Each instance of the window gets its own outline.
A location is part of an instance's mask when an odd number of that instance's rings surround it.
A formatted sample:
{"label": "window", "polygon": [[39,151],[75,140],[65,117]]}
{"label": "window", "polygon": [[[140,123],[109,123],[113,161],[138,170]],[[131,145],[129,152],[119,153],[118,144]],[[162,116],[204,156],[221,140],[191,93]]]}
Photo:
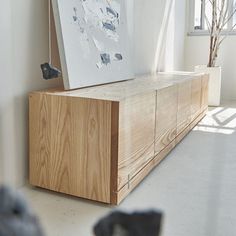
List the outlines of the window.
{"label": "window", "polygon": [[[207,34],[212,20],[212,1],[214,0],[190,0],[190,23],[189,30],[190,34]],[[224,32],[231,32],[233,29],[233,33],[236,33],[236,0],[217,0],[217,16],[219,17],[222,8],[223,8],[223,12],[228,12],[226,13],[224,22],[225,22],[223,29],[224,29]]]}

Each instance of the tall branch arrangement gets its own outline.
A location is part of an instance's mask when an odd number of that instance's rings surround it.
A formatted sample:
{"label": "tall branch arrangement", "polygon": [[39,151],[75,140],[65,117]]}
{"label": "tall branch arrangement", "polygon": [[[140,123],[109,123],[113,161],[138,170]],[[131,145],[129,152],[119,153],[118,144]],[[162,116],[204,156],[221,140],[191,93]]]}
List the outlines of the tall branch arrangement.
{"label": "tall branch arrangement", "polygon": [[236,6],[233,7],[230,5],[231,1],[229,0],[208,0],[212,7],[212,18],[211,23],[205,13],[205,15],[206,21],[210,35],[210,51],[209,56],[208,67],[214,67],[216,63],[216,60],[218,56],[218,53],[220,46],[230,32],[236,28],[236,24],[233,25],[231,29],[229,29],[223,36],[222,33],[225,27],[232,19],[233,21],[233,17],[236,12]]}

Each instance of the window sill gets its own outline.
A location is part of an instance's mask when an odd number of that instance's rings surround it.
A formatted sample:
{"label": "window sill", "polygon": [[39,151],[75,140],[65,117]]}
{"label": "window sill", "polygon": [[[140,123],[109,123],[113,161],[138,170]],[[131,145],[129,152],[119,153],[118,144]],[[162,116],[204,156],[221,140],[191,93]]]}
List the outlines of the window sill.
{"label": "window sill", "polygon": [[[197,31],[189,32],[188,31],[187,36],[208,36],[210,35],[209,31],[205,30],[201,30]],[[224,31],[224,33],[223,31],[221,35],[236,35],[236,30],[235,30],[231,32]]]}

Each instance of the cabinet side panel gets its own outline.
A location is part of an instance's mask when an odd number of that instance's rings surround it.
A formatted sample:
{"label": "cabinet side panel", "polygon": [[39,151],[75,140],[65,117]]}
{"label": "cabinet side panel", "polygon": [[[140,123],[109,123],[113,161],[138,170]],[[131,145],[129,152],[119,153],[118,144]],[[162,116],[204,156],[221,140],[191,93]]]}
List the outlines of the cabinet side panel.
{"label": "cabinet side panel", "polygon": [[51,128],[50,124],[51,114],[51,105],[50,98],[42,94],[37,93],[33,93],[29,95],[29,156],[30,154],[29,163],[29,177],[31,185],[41,186],[44,188],[50,188],[50,174],[49,165],[51,150]]}
{"label": "cabinet side panel", "polygon": [[119,132],[119,160],[118,167],[119,171],[118,175],[119,175],[118,189],[122,188],[137,172],[139,172],[148,161],[153,158],[154,154],[154,146],[155,124],[155,109],[156,91],[150,93],[132,97],[128,98],[120,103],[120,109]]}
{"label": "cabinet side panel", "polygon": [[160,90],[157,91],[157,97],[156,118],[156,127],[155,148],[155,156],[174,140],[177,134],[177,121],[178,99],[178,87],[179,86],[176,85]]}
{"label": "cabinet side panel", "polygon": [[[47,95],[50,101],[50,114],[44,122],[48,124],[50,131],[50,137],[41,144],[39,142],[40,149],[44,149],[50,143],[49,153],[47,157],[46,168],[48,174],[43,177],[38,176],[37,178],[47,179],[47,185],[42,185],[40,181],[35,185],[59,192],[69,194],[80,197],[108,203],[110,203],[110,177],[111,127],[111,102],[89,99],[77,98],[65,96],[59,96]],[[42,165],[37,165],[37,172],[44,174],[41,170]],[[38,158],[41,162],[45,157],[39,153]],[[40,131],[44,133],[46,131]],[[42,123],[41,119],[39,122]]]}

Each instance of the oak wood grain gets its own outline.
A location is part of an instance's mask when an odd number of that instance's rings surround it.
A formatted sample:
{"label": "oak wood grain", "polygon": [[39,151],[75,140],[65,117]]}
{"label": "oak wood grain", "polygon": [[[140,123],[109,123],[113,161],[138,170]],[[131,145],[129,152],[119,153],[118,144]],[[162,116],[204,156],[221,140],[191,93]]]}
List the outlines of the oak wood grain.
{"label": "oak wood grain", "polygon": [[62,97],[52,95],[30,94],[30,181],[32,185],[38,186],[56,191],[78,196],[85,198],[110,203],[110,182],[111,168],[110,170],[111,154],[111,102],[79,98]]}
{"label": "oak wood grain", "polygon": [[206,111],[204,110],[208,109],[208,99],[209,83],[209,75],[203,75],[202,78],[202,90],[201,105],[201,112]]}
{"label": "oak wood grain", "polygon": [[191,130],[190,129],[190,124],[192,123],[189,123],[189,125],[185,127],[182,131],[182,132],[179,133],[176,138],[176,145],[180,143],[188,134]]}
{"label": "oak wood grain", "polygon": [[62,89],[51,89],[45,90],[48,94],[52,94],[60,96],[81,97],[85,98],[103,100],[116,101],[120,102],[130,97],[139,96],[143,94],[151,93],[171,86],[175,84],[180,85],[185,82],[191,82],[196,76],[193,75],[188,77],[171,75],[164,75],[156,73],[158,74],[150,75],[138,76],[132,80],[124,81],[117,83],[108,84],[91,87],[67,91],[65,91]]}
{"label": "oak wood grain", "polygon": [[156,118],[155,139],[155,155],[159,153],[161,151],[174,140],[177,134],[177,121],[178,99],[178,85],[173,85],[173,86],[162,89],[157,91],[156,106]]}
{"label": "oak wood grain", "polygon": [[168,155],[182,139],[186,137],[186,135],[190,132],[190,128],[194,128],[198,123],[201,119],[203,119],[206,114],[206,110],[202,113],[182,131],[182,132],[160,152],[151,160],[131,179],[129,181],[124,187],[117,192],[117,204],[120,204],[137,186],[141,183],[143,179],[145,179],[148,175],[159,163],[165,159]]}
{"label": "oak wood grain", "polygon": [[180,83],[178,86],[178,102],[177,121],[177,135],[178,135],[184,131],[186,127],[190,124],[191,120],[191,81],[185,81],[187,82]]}
{"label": "oak wood grain", "polygon": [[133,191],[135,187],[136,187],[141,183],[144,178],[146,178],[151,171],[168,155],[175,146],[175,140],[174,140],[169,144],[157,155],[151,160],[131,179],[130,180],[118,193],[117,191],[117,204],[120,204],[129,194],[129,193]]}
{"label": "oak wood grain", "polygon": [[191,130],[193,130],[195,126],[197,126],[202,119],[204,118],[207,113],[208,109],[206,109],[198,115],[195,119],[195,120],[192,121],[189,128]]}
{"label": "oak wood grain", "polygon": [[51,145],[51,121],[50,123],[51,117],[51,103],[50,98],[42,94],[32,93],[29,97],[29,157],[30,155],[29,162],[29,173],[30,183],[33,185],[39,185],[44,188],[50,188],[50,171],[48,167],[50,165]]}
{"label": "oak wood grain", "polygon": [[201,113],[201,109],[202,91],[202,80],[200,76],[198,79],[193,79],[191,83],[191,121],[195,120],[195,118]]}
{"label": "oak wood grain", "polygon": [[119,140],[118,181],[118,189],[122,188],[129,180],[131,178],[139,172],[148,161],[153,158],[154,154],[154,143],[155,121],[155,104],[156,92],[145,94],[128,98],[120,103],[119,131]]}

